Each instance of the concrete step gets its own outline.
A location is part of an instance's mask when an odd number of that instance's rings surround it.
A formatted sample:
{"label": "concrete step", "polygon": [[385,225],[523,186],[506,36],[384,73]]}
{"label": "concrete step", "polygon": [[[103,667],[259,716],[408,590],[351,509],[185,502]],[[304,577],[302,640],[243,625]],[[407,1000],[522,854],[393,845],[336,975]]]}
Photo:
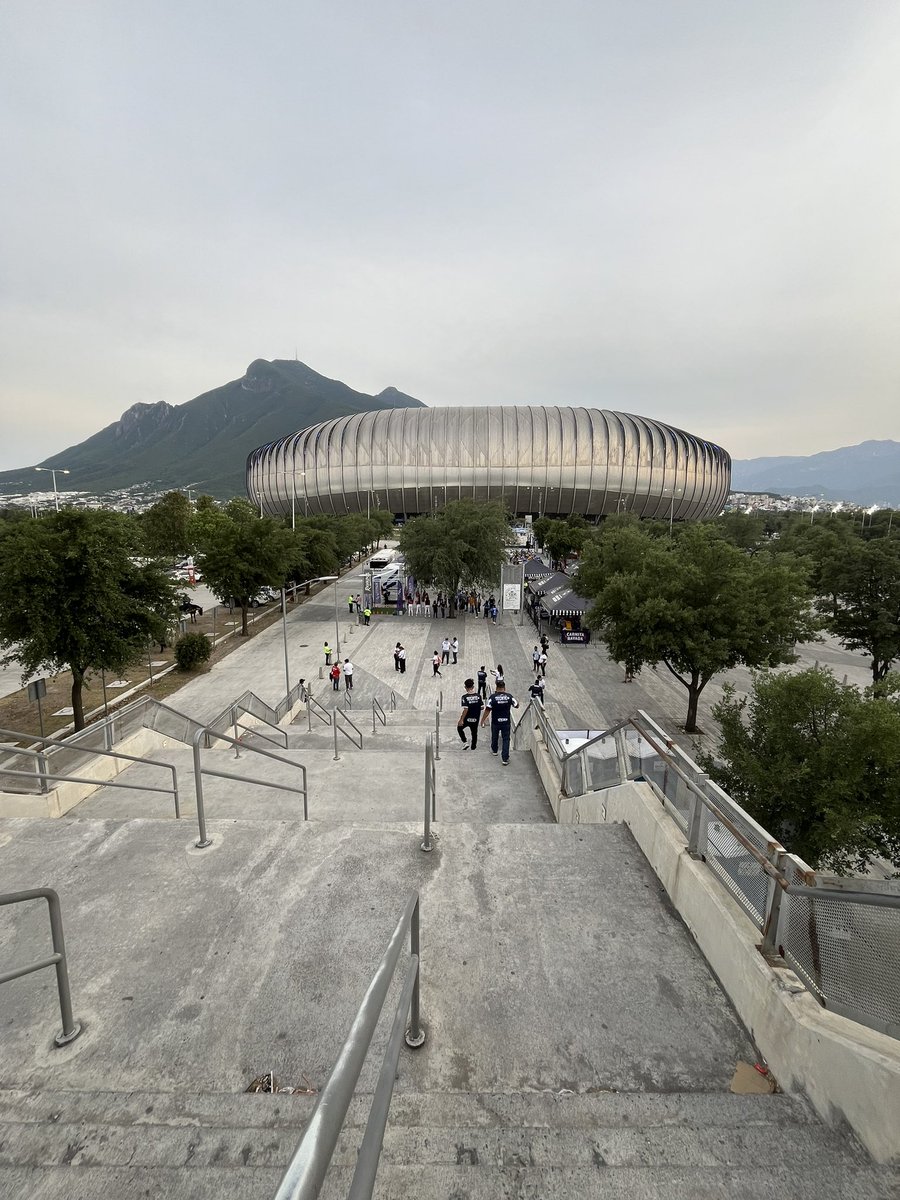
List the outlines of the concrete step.
{"label": "concrete step", "polygon": [[[791,1167],[799,1171],[867,1165],[865,1156],[817,1125],[793,1126],[787,1134],[774,1125],[746,1128],[709,1128],[695,1126],[578,1130],[492,1129],[402,1127],[389,1124],[383,1142],[382,1163],[386,1166],[498,1166],[518,1168],[671,1167]],[[256,1166],[287,1166],[299,1140],[301,1129],[247,1129],[211,1126],[68,1124],[61,1121],[53,1125],[5,1125],[0,1157],[0,1166],[66,1166],[115,1167],[214,1166],[240,1168],[252,1160]],[[343,1131],[332,1160],[335,1166],[354,1167],[362,1129],[350,1128]]]}
{"label": "concrete step", "polygon": [[[782,1194],[801,1200],[897,1200],[897,1175],[889,1169],[872,1167],[823,1168],[797,1176],[789,1167],[707,1168],[607,1168],[603,1166],[552,1169],[479,1166],[426,1167],[381,1165],[373,1194],[376,1200],[573,1200],[742,1200],[767,1200]],[[246,1166],[235,1168],[217,1166],[166,1168],[76,1168],[36,1169],[0,1168],[0,1197],[21,1200],[92,1200],[113,1196],[118,1200],[140,1200],[165,1196],[169,1200],[247,1200],[248,1196],[273,1196],[282,1176],[282,1167],[254,1167],[252,1150]],[[320,1194],[322,1200],[337,1200],[346,1196],[352,1176],[350,1167],[331,1169]]]}
{"label": "concrete step", "polygon": [[[401,1078],[391,1102],[391,1127],[425,1126],[443,1130],[464,1127],[475,1132],[493,1129],[577,1130],[698,1127],[713,1129],[818,1126],[816,1115],[801,1098],[782,1094],[749,1096],[727,1093],[559,1092],[490,1093],[404,1090]],[[0,1088],[0,1125],[80,1124],[130,1126],[217,1127],[223,1129],[299,1129],[311,1114],[316,1094],[201,1092],[35,1090]],[[360,1093],[352,1101],[347,1120],[348,1128],[364,1125],[372,1094]]]}

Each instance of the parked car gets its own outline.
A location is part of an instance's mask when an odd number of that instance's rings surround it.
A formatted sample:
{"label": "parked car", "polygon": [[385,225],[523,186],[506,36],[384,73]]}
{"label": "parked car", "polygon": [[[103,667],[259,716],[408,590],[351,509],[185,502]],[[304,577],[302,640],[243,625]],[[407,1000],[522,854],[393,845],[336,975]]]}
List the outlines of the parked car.
{"label": "parked car", "polygon": [[[257,608],[263,605],[268,604],[280,599],[280,592],[268,587],[264,587],[250,597],[248,606],[251,608]],[[240,598],[235,596],[227,596],[222,598],[221,603],[231,608],[240,608]]]}

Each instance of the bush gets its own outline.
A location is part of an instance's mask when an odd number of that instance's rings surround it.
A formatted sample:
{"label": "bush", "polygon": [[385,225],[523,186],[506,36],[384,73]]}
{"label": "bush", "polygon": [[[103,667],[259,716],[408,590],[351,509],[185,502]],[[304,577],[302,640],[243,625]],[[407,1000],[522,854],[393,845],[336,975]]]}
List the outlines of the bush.
{"label": "bush", "polygon": [[174,654],[178,667],[184,671],[192,671],[210,659],[212,648],[209,638],[203,633],[189,633],[178,639],[174,647]]}

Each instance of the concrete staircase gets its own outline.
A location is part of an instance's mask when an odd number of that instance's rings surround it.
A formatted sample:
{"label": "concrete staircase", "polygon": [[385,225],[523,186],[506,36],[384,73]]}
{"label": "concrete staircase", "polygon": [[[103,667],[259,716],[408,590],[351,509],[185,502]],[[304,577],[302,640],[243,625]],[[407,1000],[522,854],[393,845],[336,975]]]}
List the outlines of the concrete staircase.
{"label": "concrete staircase", "polygon": [[[49,1048],[57,1019],[52,974],[28,977],[0,989],[0,1198],[22,1200],[234,1200],[273,1194],[315,1100],[304,1094],[246,1095],[254,1076],[272,1069],[282,1085],[322,1087],[409,889],[421,894],[424,1048],[402,1054],[375,1195],[386,1200],[608,1197],[623,1200],[765,1197],[783,1193],[802,1200],[880,1200],[900,1196],[898,1172],[873,1166],[853,1140],[821,1124],[800,1096],[733,1096],[728,1086],[737,1061],[756,1061],[756,1050],[624,826],[556,826],[529,755],[515,752],[507,769],[490,755],[486,737],[474,753],[459,746],[452,707],[443,725],[436,850],[421,854],[424,735],[434,728],[434,710],[398,710],[372,735],[370,708],[358,705],[353,720],[369,719],[362,753],[343,740],[335,763],[331,729],[292,725],[287,758],[306,764],[310,783],[310,822],[300,821],[296,798],[261,787],[211,778],[205,782],[212,848],[194,851],[195,826],[172,820],[170,802],[149,792],[102,789],[62,821],[7,821],[0,842],[0,872],[10,889],[47,881],[61,891],[75,1009],[86,1032],[63,1051]],[[346,1195],[386,1032],[383,1020],[322,1196]],[[45,913],[16,908],[11,938],[0,929],[0,961],[21,961],[47,942]],[[280,780],[296,776],[295,767],[221,750],[208,755],[222,769]],[[177,744],[160,753],[183,768],[186,818],[190,818],[189,750]],[[137,764],[121,778],[149,782],[153,769]]]}
{"label": "concrete staircase", "polygon": [[[869,1165],[861,1152],[816,1124],[803,1102],[785,1096],[499,1093],[464,1094],[401,1092],[392,1105],[375,1195],[384,1200],[477,1200],[501,1197],[632,1198],[767,1197],[783,1192],[803,1200],[858,1200],[895,1195],[896,1173]],[[298,1141],[298,1130],[311,1111],[313,1098],[296,1096],[171,1095],[151,1092],[103,1093],[1,1091],[0,1096],[0,1194],[55,1200],[91,1200],[104,1195],[123,1200],[160,1196],[226,1200],[272,1195]],[[356,1097],[322,1195],[330,1200],[347,1194],[370,1097]]]}

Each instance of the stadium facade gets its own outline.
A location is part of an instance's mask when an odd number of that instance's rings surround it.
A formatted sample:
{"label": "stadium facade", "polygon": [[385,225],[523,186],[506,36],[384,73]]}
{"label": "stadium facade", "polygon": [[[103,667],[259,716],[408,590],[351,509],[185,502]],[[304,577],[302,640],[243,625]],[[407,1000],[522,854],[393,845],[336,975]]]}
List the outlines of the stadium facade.
{"label": "stadium facade", "polygon": [[719,514],[730,489],[731,458],[720,446],[658,421],[614,411],[568,407],[511,406],[404,408],[365,412],[322,422],[254,450],[248,458],[246,484],[251,500],[268,515],[364,512],[371,506],[407,516],[428,512],[456,499],[503,500],[516,515],[582,515],[589,518],[627,510],[643,517],[694,519]]}

